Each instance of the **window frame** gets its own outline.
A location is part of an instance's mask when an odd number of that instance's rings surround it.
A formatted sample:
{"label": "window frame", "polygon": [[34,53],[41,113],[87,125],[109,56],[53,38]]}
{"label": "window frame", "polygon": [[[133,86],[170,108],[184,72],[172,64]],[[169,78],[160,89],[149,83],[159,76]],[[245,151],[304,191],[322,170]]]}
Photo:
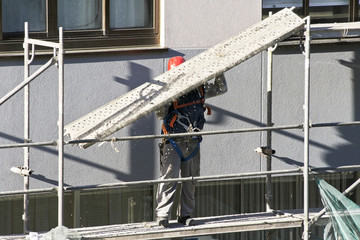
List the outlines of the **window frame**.
{"label": "window frame", "polygon": [[[66,50],[78,50],[89,51],[107,48],[127,48],[146,47],[144,46],[152,47],[160,45],[160,0],[153,0],[153,26],[149,28],[110,29],[110,0],[102,0],[102,29],[94,30],[88,30],[64,31],[64,46]],[[30,32],[28,37],[51,41],[58,41],[59,31],[57,17],[57,6],[58,0],[46,0],[46,28],[44,32]],[[2,0],[0,0],[0,52],[18,52],[23,51],[23,45],[22,47],[24,32],[18,33],[4,34],[2,31]]]}
{"label": "window frame", "polygon": [[[349,3],[348,22],[352,22],[359,21],[359,0],[348,0],[349,2]],[[309,15],[310,11],[310,0],[302,0],[302,6],[303,6],[300,11],[300,15],[301,15],[304,17]],[[262,12],[263,18],[266,17],[266,11],[265,13],[263,6],[262,8]],[[333,5],[329,5],[330,8]],[[269,11],[271,11],[270,9]]]}

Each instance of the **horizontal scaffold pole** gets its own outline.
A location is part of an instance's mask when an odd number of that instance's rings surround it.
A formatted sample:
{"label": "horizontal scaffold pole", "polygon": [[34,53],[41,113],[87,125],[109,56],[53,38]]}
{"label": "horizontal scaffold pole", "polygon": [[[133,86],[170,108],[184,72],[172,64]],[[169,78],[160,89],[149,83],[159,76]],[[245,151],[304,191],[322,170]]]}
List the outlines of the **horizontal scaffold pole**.
{"label": "horizontal scaffold pole", "polygon": [[[302,129],[304,124],[295,124],[293,125],[288,125],[273,127],[275,126],[269,127],[248,128],[242,129],[219,130],[215,131],[206,131],[186,133],[171,134],[163,135],[165,134],[153,135],[134,136],[122,137],[118,137],[103,139],[92,139],[72,140],[65,142],[68,144],[76,144],[94,142],[112,142],[133,140],[148,139],[164,138],[185,137],[194,136],[217,135],[223,134],[242,133],[254,132],[265,131],[275,131],[297,129]],[[360,125],[360,121],[355,121],[351,122],[325,123],[312,124],[310,128],[325,127],[331,127],[338,126],[336,127],[347,126]]]}
{"label": "horizontal scaffold pole", "polygon": [[235,129],[227,130],[207,131],[195,132],[172,134],[145,135],[143,136],[133,136],[113,138],[103,139],[94,139],[72,140],[66,142],[69,144],[75,144],[91,142],[104,142],[102,141],[109,142],[123,141],[132,140],[146,139],[163,138],[186,137],[193,136],[218,135],[220,134],[243,133],[249,132],[270,131],[280,130],[295,129],[300,129],[302,128],[302,124],[298,124],[300,125],[290,125],[274,127],[261,127],[255,128]]}
{"label": "horizontal scaffold pole", "polygon": [[12,191],[0,192],[0,197],[11,196],[18,195],[29,194],[46,193],[56,193],[57,191],[57,189],[55,188],[43,188],[45,189],[40,189],[24,190]]}
{"label": "horizontal scaffold pole", "polygon": [[[256,176],[258,177],[270,174],[273,175],[292,174],[301,173],[303,170],[302,166],[298,168],[285,170],[279,170],[267,171],[244,173],[232,174],[216,175],[193,177],[166,179],[149,180],[139,181],[123,182],[103,184],[80,186],[70,186],[64,187],[64,190],[68,192],[85,190],[102,189],[106,189],[124,187],[137,186],[152,185],[160,183],[173,182],[194,181],[203,182],[215,180],[236,180],[244,178]],[[4,196],[40,193],[53,193],[57,191],[57,187],[53,188],[38,189],[28,190],[10,191],[4,192],[0,192],[0,197],[4,197]],[[356,169],[360,169],[360,165],[350,165],[346,166],[323,168],[314,168],[310,170],[310,174],[328,173],[331,171],[351,171]]]}
{"label": "horizontal scaffold pole", "polygon": [[57,146],[57,141],[47,141],[49,142],[45,142],[29,143],[24,143],[12,144],[0,145],[0,149],[10,148],[14,148],[29,147],[47,146]]}
{"label": "horizontal scaffold pole", "polygon": [[[65,144],[70,145],[82,143],[93,142],[111,142],[126,141],[148,139],[152,139],[176,137],[201,136],[210,135],[226,134],[237,133],[256,132],[261,131],[275,131],[297,129],[302,129],[303,124],[287,125],[275,127],[261,127],[257,128],[235,129],[227,130],[207,131],[199,132],[185,133],[162,135],[161,134],[155,135],[142,135],[136,136],[118,137],[103,139],[91,139],[75,140],[65,141]],[[0,149],[13,148],[29,147],[46,146],[57,146],[57,141],[49,141],[47,142],[30,143],[26,143],[10,144],[0,145]],[[328,123],[320,123],[310,125],[311,128],[326,127],[338,127],[347,126],[360,125],[360,121],[356,121],[352,122],[348,122]]]}
{"label": "horizontal scaffold pole", "polygon": [[60,48],[60,44],[59,43],[47,41],[35,39],[27,38],[25,39],[24,40],[24,44],[31,44],[47,47],[51,48],[55,48],[59,49]]}

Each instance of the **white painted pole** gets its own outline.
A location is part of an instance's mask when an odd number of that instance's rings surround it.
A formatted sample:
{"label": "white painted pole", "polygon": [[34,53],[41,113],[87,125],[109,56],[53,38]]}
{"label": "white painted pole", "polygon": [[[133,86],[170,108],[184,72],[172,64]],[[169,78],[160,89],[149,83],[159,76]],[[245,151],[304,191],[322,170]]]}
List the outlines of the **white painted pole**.
{"label": "white painted pole", "polygon": [[[24,88],[24,143],[30,143],[30,133],[29,129],[30,125],[30,88],[28,83]],[[23,221],[23,231],[25,234],[28,230],[28,194],[24,194],[23,203],[24,212],[22,217]],[[24,43],[24,82],[29,76],[29,58],[28,60],[29,52],[29,44]],[[29,153],[30,155],[29,147],[24,147],[24,168],[30,169],[30,164]],[[24,28],[25,35],[24,42],[26,42],[29,36],[28,25],[25,21]],[[29,189],[29,176],[24,176],[24,189],[25,191]]]}
{"label": "white painted pole", "polygon": [[[268,55],[267,72],[267,127],[272,127],[272,82],[273,60],[273,51],[274,51],[276,47],[272,48],[268,48],[267,55]],[[272,205],[273,198],[272,189],[272,178],[271,174],[267,174],[266,177],[267,190],[266,197],[266,209],[268,212],[272,210],[273,206]],[[272,131],[267,131],[266,134],[267,148],[271,150],[272,144]],[[271,171],[272,169],[272,158],[271,154],[270,154],[266,156],[267,162],[267,171]]]}
{"label": "white painted pole", "polygon": [[[267,53],[267,127],[271,127],[272,125],[272,83],[273,63],[273,51],[277,48],[275,47],[269,47]],[[266,208],[267,212],[271,211],[272,209],[272,203],[273,199],[272,190],[272,178],[271,174],[267,174],[269,175],[266,175],[266,179],[267,191],[265,196],[266,202]],[[272,140],[272,131],[267,131],[266,134],[266,141],[267,143],[266,147],[271,150]],[[266,170],[271,172],[272,168],[272,159],[271,154],[270,154],[266,156],[267,161],[266,166]],[[270,11],[269,16],[273,15]]]}
{"label": "white painted pole", "polygon": [[309,127],[310,129],[309,122],[309,117],[310,113],[309,109],[310,105],[310,18],[309,15],[306,19],[305,44],[304,55],[305,53],[305,69],[304,100],[304,169],[303,173],[304,183],[304,227],[303,239],[305,240],[309,239],[309,182]]}
{"label": "white painted pole", "polygon": [[59,102],[58,137],[58,175],[59,173],[58,180],[58,226],[63,226],[63,206],[64,190],[63,186],[64,180],[64,122],[64,81],[63,66],[64,68],[63,55],[64,51],[63,46],[63,30],[61,26],[59,29],[59,46],[58,59],[59,81]]}

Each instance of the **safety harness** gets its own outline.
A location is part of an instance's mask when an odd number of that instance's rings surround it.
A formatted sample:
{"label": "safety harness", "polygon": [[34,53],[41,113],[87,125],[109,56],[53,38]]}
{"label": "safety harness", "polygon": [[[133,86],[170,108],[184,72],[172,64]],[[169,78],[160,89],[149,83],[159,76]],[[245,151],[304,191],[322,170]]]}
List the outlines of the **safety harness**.
{"label": "safety harness", "polygon": [[[180,109],[198,104],[202,104],[202,111],[207,110],[207,115],[211,115],[211,110],[209,106],[204,106],[205,99],[203,86],[201,86],[197,89],[193,91],[198,91],[198,95],[197,100],[190,101],[180,104],[177,99],[173,103],[172,109],[163,120],[161,134],[169,134],[169,132],[166,128],[167,124],[170,128],[174,128],[174,124],[177,123],[183,127],[187,132],[197,132],[201,130],[201,129],[193,125],[189,118],[180,113],[179,109]],[[174,139],[169,137],[167,141],[172,144],[173,148],[177,153],[182,161],[187,161],[192,158],[196,155],[200,148],[200,144],[202,140],[202,136],[194,136],[191,138],[197,140],[197,145],[192,153],[185,157],[177,144]],[[184,119],[186,121],[180,121]],[[183,123],[187,121],[187,124]]]}

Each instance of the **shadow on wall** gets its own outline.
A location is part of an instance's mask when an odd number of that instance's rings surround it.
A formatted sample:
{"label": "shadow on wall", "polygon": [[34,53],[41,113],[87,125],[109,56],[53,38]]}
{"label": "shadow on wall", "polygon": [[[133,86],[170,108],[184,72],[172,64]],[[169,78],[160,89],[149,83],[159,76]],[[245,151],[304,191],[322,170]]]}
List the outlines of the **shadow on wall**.
{"label": "shadow on wall", "polygon": [[[132,141],[129,146],[129,173],[123,173],[119,168],[110,168],[100,163],[89,161],[87,159],[65,154],[66,161],[74,161],[114,175],[116,179],[123,181],[139,180],[140,177],[143,180],[154,178],[160,173],[156,168],[158,159],[158,149],[157,144],[160,140],[156,139],[154,140],[142,140]],[[358,146],[360,142],[360,129],[357,125],[353,127],[339,127],[338,130],[342,138],[347,140],[350,144],[339,146],[336,148],[330,147],[320,142],[310,141],[310,145],[323,149],[327,152],[325,159],[326,163],[330,166],[336,166],[354,164],[355,160],[354,158],[359,155],[360,149]],[[130,74],[126,79],[119,78],[114,76],[112,80],[122,85],[126,85],[129,91],[144,83],[152,80],[151,71],[152,70],[137,63],[129,62]],[[156,119],[154,113],[142,118],[135,122],[126,129],[131,136],[137,135],[158,134],[155,129],[160,129],[161,121]],[[353,73],[353,82],[354,110],[355,114],[354,119],[360,119],[360,84],[358,79],[360,75],[360,68],[358,64],[360,57],[360,53],[356,53],[353,62],[338,61],[342,64],[352,69]],[[263,128],[265,124],[247,117],[212,105],[211,108],[218,113],[215,119],[206,122],[210,125],[221,123],[225,118],[231,118]],[[301,166],[304,164],[284,156],[275,156],[274,157],[290,165]],[[303,141],[302,137],[287,131],[278,131],[278,133],[298,141]],[[41,175],[33,175],[32,177],[44,182],[57,185],[57,180],[47,178]],[[8,139],[15,142],[22,142],[23,140],[0,132],[0,138]],[[38,147],[36,148],[53,155],[57,155],[56,149],[45,147]],[[171,52],[171,55],[181,55],[177,52]],[[164,59],[164,70],[166,63]]]}
{"label": "shadow on wall", "polygon": [[[143,179],[151,179],[158,175],[155,168],[157,159],[157,142],[160,140],[138,140],[131,143],[129,151],[130,151],[129,157],[130,173],[125,173],[121,172],[121,169],[106,166],[106,165],[73,155],[65,153],[64,155],[65,161],[72,161],[84,165],[89,166],[95,169],[114,175],[114,178],[124,181],[136,180]],[[120,84],[123,84],[127,86],[129,91],[144,83],[152,80],[150,69],[139,64],[129,62],[130,76],[126,79],[122,79],[117,77],[113,77],[113,80]],[[160,120],[155,119],[154,115],[151,114],[126,127],[130,136],[137,135],[158,134],[155,129],[160,129],[155,126],[162,124]],[[31,177],[40,181],[54,185],[58,184],[56,177],[52,179],[42,175],[34,173]],[[80,61],[76,58],[70,58],[67,60],[67,64],[89,62],[98,62],[100,58],[91,58],[89,57]],[[35,147],[33,148],[57,157],[58,151],[52,147]],[[0,133],[0,138],[10,140],[17,143],[22,143],[23,139],[1,132]],[[101,61],[119,61],[118,55],[112,55],[109,57],[105,54],[100,57]],[[169,50],[166,54],[162,53],[155,58],[159,58],[166,59],[167,55],[183,55],[183,54],[173,50]],[[139,60],[139,55],[127,55],[128,60]],[[154,57],[153,55],[143,55],[141,59],[154,59]],[[21,66],[20,62],[16,61],[9,64],[6,61],[5,63],[10,66],[16,65]],[[65,187],[70,185],[64,183]],[[1,65],[5,64],[1,61]]]}
{"label": "shadow on wall", "polygon": [[[149,179],[154,178],[155,158],[156,154],[155,153],[155,140],[139,140],[130,142],[129,157],[126,161],[130,164],[129,173],[123,173],[120,168],[113,167],[109,167],[98,162],[66,153],[65,151],[64,155],[65,161],[71,161],[83,165],[89,166],[93,168],[113,175],[115,179],[125,181]],[[121,79],[114,76],[113,80],[120,84],[126,85],[129,91],[137,87],[142,84],[151,80],[151,74],[150,69],[141,65],[135,63],[129,62],[130,74],[127,79]],[[153,115],[150,115],[135,122],[131,125],[126,127],[130,136],[138,135],[155,134],[155,119]],[[39,181],[54,185],[58,185],[58,181],[57,177],[51,177],[33,173],[30,177]],[[33,147],[41,152],[48,153],[54,156],[58,156],[58,151],[54,147]],[[0,132],[0,138],[6,139],[18,143],[22,143],[23,139],[4,133]],[[64,183],[65,186],[70,186],[66,183]]]}
{"label": "shadow on wall", "polygon": [[[336,130],[339,132],[339,136],[346,140],[349,144],[343,144],[331,149],[325,156],[324,158],[326,162],[329,166],[334,167],[346,165],[354,165],[358,161],[358,157],[360,154],[360,126],[350,126],[348,127],[340,127]],[[354,114],[353,118],[355,122],[360,120],[360,67],[359,63],[360,61],[360,52],[354,52],[354,59],[350,62],[342,60],[338,60],[339,63],[351,69],[352,73],[353,97],[353,110]]]}
{"label": "shadow on wall", "polygon": [[[216,114],[216,119],[212,121],[207,121],[207,124],[216,124],[222,122],[224,117],[228,117],[253,125],[257,127],[266,127],[266,124],[246,117],[247,116],[239,115],[239,114],[222,109],[213,105],[209,105],[213,111],[218,113],[220,114]],[[276,154],[273,155],[273,159],[274,158],[278,160],[291,166],[297,167],[301,167],[304,166],[303,161],[299,161],[283,156]],[[277,130],[276,133],[287,137],[291,139],[294,139],[299,142],[303,142],[303,136],[295,134],[291,132],[284,130]],[[323,149],[327,151],[331,151],[333,149],[332,148],[320,142],[315,141],[310,139],[309,144],[318,148]]]}
{"label": "shadow on wall", "polygon": [[[64,153],[64,158],[68,161],[72,161],[86,165],[91,166],[100,170],[112,173],[115,175],[119,175],[119,171],[116,169],[110,168],[94,162],[92,162],[82,158],[76,157],[72,155]],[[34,173],[29,177],[54,185],[58,185],[58,183],[57,179],[51,179],[39,174]],[[23,139],[4,133],[0,132],[0,138],[6,139],[16,143],[23,143]],[[57,156],[58,152],[55,148],[51,147],[46,147],[43,146],[39,147],[34,147],[34,149],[36,149],[46,153],[50,153],[52,155]],[[65,186],[69,186],[68,184],[64,183]]]}
{"label": "shadow on wall", "polygon": [[[156,151],[158,150],[157,144],[160,140],[137,140],[131,142],[129,152],[130,174],[122,173],[118,168],[110,168],[101,164],[94,162],[65,153],[64,156],[67,161],[74,161],[114,175],[116,179],[123,181],[139,180],[139,176],[143,180],[151,179],[158,175],[158,171],[155,168],[158,155]],[[358,156],[360,150],[357,143],[360,143],[360,128],[356,126],[352,127],[340,127],[339,131],[342,137],[348,140],[352,144],[340,146],[335,149],[324,144],[310,140],[310,145],[326,150],[328,153],[325,158],[328,165],[333,167],[354,164],[354,156]],[[150,69],[135,63],[130,63],[131,75],[128,79],[123,79],[116,77],[112,78],[120,84],[128,85],[129,91],[150,80]],[[159,134],[154,130],[160,128],[155,126],[160,125],[161,121],[156,119],[153,113],[138,120],[129,126],[129,136]],[[210,125],[218,124],[224,121],[225,116],[231,118],[260,127],[265,127],[265,124],[242,115],[229,111],[223,109],[214,105],[210,105],[211,109],[220,114],[216,114],[216,118],[206,122]],[[360,118],[360,106],[358,107],[360,100],[360,85],[356,80],[356,76],[360,76],[360,68],[352,64],[354,71],[354,107],[359,110],[355,111],[355,119]],[[273,157],[290,165],[298,167],[303,166],[303,162],[296,161],[282,156],[274,155]],[[57,179],[49,179],[42,175],[32,174],[32,178],[54,185],[58,184]],[[302,142],[303,137],[286,131],[278,131],[277,133]],[[0,137],[14,142],[21,143],[22,139],[0,132]],[[56,149],[48,147],[34,147],[37,149],[55,155],[59,154]],[[64,186],[69,186],[65,182]]]}
{"label": "shadow on wall", "polygon": [[[118,174],[116,178],[123,181],[140,180],[144,180],[154,178],[155,167],[156,165],[155,161],[157,146],[156,142],[159,140],[153,139],[146,140],[135,140],[130,142],[129,157],[128,161],[130,164],[130,172],[128,176],[120,175]],[[128,92],[143,84],[152,80],[151,74],[151,70],[148,68],[136,63],[130,62],[129,64],[131,75],[126,79],[116,77],[113,77],[114,81],[120,84],[128,86]],[[128,127],[130,136],[143,135],[150,135],[155,134],[156,124],[155,118],[153,114],[151,114],[136,121]]]}

